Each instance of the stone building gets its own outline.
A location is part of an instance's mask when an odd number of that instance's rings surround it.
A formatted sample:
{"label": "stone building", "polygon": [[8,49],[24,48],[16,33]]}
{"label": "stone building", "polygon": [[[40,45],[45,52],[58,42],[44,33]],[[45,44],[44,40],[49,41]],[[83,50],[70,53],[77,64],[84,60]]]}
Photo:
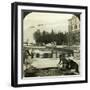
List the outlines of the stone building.
{"label": "stone building", "polygon": [[68,20],[68,32],[69,30],[68,38],[69,36],[68,40],[69,38],[68,42],[69,40],[68,44],[71,45],[79,45],[80,43],[80,20],[77,16],[73,15],[75,16],[72,16],[72,18]]}

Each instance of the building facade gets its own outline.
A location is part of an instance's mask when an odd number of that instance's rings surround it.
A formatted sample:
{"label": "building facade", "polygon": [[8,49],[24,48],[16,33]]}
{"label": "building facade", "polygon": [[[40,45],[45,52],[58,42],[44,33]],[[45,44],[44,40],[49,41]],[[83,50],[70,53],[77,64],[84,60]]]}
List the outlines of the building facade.
{"label": "building facade", "polygon": [[73,15],[75,16],[72,16],[72,18],[68,20],[68,32],[69,30],[68,38],[69,36],[68,44],[71,45],[79,45],[80,43],[80,20],[77,16]]}

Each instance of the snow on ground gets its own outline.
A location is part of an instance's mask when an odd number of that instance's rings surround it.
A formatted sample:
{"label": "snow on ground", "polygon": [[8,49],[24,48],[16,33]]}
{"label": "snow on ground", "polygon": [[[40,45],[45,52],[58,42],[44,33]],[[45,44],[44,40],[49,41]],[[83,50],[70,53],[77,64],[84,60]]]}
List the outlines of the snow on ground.
{"label": "snow on ground", "polygon": [[56,59],[52,58],[54,59],[50,58],[46,59],[48,58],[39,59],[41,58],[33,60],[32,66],[38,68],[46,68],[53,67],[57,67],[57,65],[59,62],[59,57],[58,59],[54,58]]}
{"label": "snow on ground", "polygon": [[[42,58],[44,59],[40,58],[35,58],[37,59],[34,59],[31,65],[34,67],[39,68],[44,68],[57,67],[59,62],[59,58]],[[80,64],[80,60],[72,60],[74,61],[79,65]]]}

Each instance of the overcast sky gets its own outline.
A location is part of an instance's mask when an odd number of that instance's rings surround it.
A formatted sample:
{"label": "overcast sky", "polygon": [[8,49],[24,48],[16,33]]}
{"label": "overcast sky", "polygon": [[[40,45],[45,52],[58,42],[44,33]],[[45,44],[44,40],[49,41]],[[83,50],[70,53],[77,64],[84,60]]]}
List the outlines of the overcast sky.
{"label": "overcast sky", "polygon": [[44,30],[48,32],[51,32],[53,28],[54,32],[58,33],[59,32],[67,32],[68,30],[68,19],[72,18],[73,14],[69,14],[59,13],[45,13],[37,12],[33,12],[31,13],[26,16],[25,17],[23,21],[23,27],[24,31],[23,29],[24,33],[24,41],[29,40],[29,42],[34,42],[33,33],[38,29],[40,29],[41,32]]}

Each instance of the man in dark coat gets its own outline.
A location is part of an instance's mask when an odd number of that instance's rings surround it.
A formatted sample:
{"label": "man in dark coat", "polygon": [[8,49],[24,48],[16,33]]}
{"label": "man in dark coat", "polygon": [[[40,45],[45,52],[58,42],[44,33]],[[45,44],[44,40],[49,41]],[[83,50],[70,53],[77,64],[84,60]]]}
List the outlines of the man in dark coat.
{"label": "man in dark coat", "polygon": [[65,54],[61,54],[63,55],[59,55],[59,58],[60,60],[58,64],[61,64],[62,66],[62,70],[66,70],[68,66],[68,62],[66,58],[65,59]]}

